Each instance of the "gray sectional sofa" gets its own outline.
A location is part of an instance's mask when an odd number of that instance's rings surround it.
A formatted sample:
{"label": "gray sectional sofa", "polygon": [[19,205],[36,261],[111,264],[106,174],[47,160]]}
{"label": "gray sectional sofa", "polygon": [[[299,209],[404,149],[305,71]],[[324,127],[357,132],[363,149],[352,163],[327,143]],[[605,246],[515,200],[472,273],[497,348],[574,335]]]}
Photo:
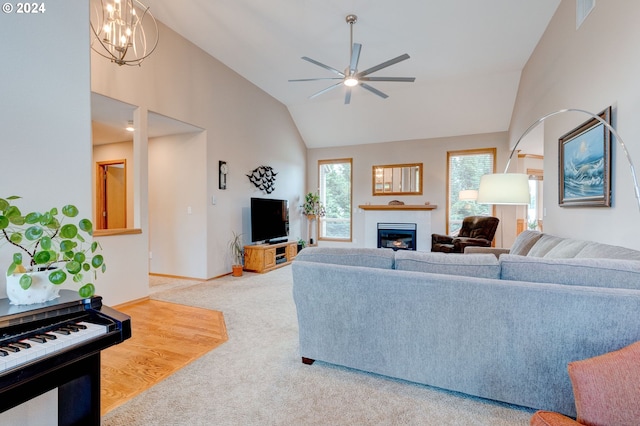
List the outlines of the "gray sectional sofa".
{"label": "gray sectional sofa", "polygon": [[640,339],[640,252],[618,247],[527,232],[518,237],[511,252],[497,257],[492,254],[448,254],[372,249],[306,248],[299,253],[292,265],[294,298],[299,322],[300,354],[306,364],[316,360],[522,406],[555,411],[575,416],[574,400],[566,366],[570,361],[588,358],[621,348]]}

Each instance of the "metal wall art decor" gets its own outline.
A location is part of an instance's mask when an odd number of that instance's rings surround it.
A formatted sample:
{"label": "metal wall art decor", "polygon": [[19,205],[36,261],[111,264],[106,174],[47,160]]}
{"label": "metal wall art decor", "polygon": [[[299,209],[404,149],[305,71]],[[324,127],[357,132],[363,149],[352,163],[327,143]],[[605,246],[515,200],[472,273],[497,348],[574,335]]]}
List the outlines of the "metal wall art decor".
{"label": "metal wall art decor", "polygon": [[[604,124],[596,119],[592,118],[561,137],[559,141],[559,205],[564,207],[571,206],[592,206],[611,207],[611,162],[610,158],[611,142],[611,132]],[[597,115],[609,124],[611,121],[611,106]]]}
{"label": "metal wall art decor", "polygon": [[268,194],[272,193],[275,189],[275,182],[277,174],[272,167],[268,166],[259,166],[250,173],[246,175],[253,184],[259,189],[263,191]]}

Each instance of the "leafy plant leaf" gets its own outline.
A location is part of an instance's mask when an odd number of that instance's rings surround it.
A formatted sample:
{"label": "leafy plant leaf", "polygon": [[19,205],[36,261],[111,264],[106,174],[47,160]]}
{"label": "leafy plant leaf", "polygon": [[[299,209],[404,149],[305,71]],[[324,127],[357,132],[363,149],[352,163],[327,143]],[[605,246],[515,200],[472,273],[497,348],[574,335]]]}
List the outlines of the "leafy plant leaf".
{"label": "leafy plant leaf", "polygon": [[40,251],[35,253],[33,257],[35,263],[40,265],[45,264],[51,261],[52,257],[50,251]]}
{"label": "leafy plant leaf", "polygon": [[93,284],[89,283],[82,286],[79,290],[79,295],[84,298],[88,298],[94,295],[95,293],[95,287]]}
{"label": "leafy plant leaf", "polygon": [[37,212],[31,212],[25,216],[25,222],[28,224],[35,224],[39,222],[40,220],[41,214]]}
{"label": "leafy plant leaf", "polygon": [[103,265],[104,261],[103,256],[101,255],[96,255],[92,258],[91,262],[92,266],[97,269],[98,268]]}
{"label": "leafy plant leaf", "polygon": [[82,252],[77,252],[79,253],[75,253],[73,257],[73,260],[81,264],[85,262],[86,258],[86,255]]}
{"label": "leafy plant leaf", "polygon": [[81,230],[91,235],[92,233],[92,222],[88,219],[83,219],[79,221],[79,226]]}
{"label": "leafy plant leaf", "polygon": [[66,224],[61,227],[60,232],[61,237],[68,239],[72,239],[77,236],[78,230],[78,229],[76,225],[72,224]]}
{"label": "leafy plant leaf", "polygon": [[43,228],[37,225],[35,225],[30,227],[26,230],[24,235],[27,240],[34,241],[43,236]]}
{"label": "leafy plant leaf", "polygon": [[60,242],[60,250],[64,252],[68,252],[73,250],[73,249],[77,247],[77,243],[75,241],[69,240],[64,240]]}
{"label": "leafy plant leaf", "polygon": [[44,250],[50,250],[52,246],[52,242],[51,238],[47,236],[43,236],[40,240],[40,247]]}
{"label": "leafy plant leaf", "polygon": [[57,269],[55,270],[49,274],[49,281],[54,284],[56,285],[60,285],[61,284],[66,280],[67,276],[65,272],[61,269]]}
{"label": "leafy plant leaf", "polygon": [[62,214],[68,217],[75,217],[77,216],[79,212],[76,206],[74,205],[67,205],[62,208]]}
{"label": "leafy plant leaf", "polygon": [[26,290],[31,287],[32,283],[32,277],[28,274],[24,274],[19,278],[19,283],[22,289]]}
{"label": "leafy plant leaf", "polygon": [[22,234],[18,232],[15,232],[11,234],[9,238],[11,242],[12,242],[15,244],[19,244],[21,243],[23,238]]}
{"label": "leafy plant leaf", "polygon": [[10,221],[9,220],[6,216],[2,215],[0,215],[0,229],[6,229],[9,225]]}
{"label": "leafy plant leaf", "polygon": [[72,274],[76,274],[80,272],[82,267],[81,263],[79,263],[75,261],[70,261],[66,263],[66,268],[68,272]]}

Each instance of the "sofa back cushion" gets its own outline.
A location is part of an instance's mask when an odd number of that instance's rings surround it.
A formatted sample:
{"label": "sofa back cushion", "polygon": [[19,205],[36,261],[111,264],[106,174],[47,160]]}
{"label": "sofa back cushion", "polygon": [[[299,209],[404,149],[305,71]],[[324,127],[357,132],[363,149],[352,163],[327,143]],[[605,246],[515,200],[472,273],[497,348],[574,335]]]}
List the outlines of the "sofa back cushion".
{"label": "sofa back cushion", "polygon": [[337,248],[315,247],[309,247],[300,251],[294,260],[302,260],[312,262],[353,266],[358,266],[387,269],[393,269],[394,265],[394,252],[390,249],[364,248]]}
{"label": "sofa back cushion", "polygon": [[492,254],[467,254],[428,252],[407,251],[396,251],[395,269],[419,272],[443,274],[498,279],[500,276],[500,266],[496,257]]}
{"label": "sofa back cushion", "polygon": [[593,242],[591,242],[576,254],[576,258],[608,258],[619,259],[640,260],[640,251],[618,246],[604,244]]}
{"label": "sofa back cushion", "polygon": [[599,287],[622,288],[640,290],[640,261],[615,259],[600,259],[572,258],[568,259],[556,258],[541,258],[526,256],[518,256],[509,254],[500,256],[499,262],[501,266],[501,279],[507,280]]}
{"label": "sofa back cushion", "polygon": [[540,239],[543,234],[538,231],[529,230],[525,230],[518,235],[515,240],[509,252],[511,254],[524,256],[528,255],[529,252],[535,243]]}
{"label": "sofa back cushion", "polygon": [[552,235],[543,233],[537,241],[536,241],[527,254],[527,256],[539,257],[543,257],[559,243],[565,239],[563,238]]}

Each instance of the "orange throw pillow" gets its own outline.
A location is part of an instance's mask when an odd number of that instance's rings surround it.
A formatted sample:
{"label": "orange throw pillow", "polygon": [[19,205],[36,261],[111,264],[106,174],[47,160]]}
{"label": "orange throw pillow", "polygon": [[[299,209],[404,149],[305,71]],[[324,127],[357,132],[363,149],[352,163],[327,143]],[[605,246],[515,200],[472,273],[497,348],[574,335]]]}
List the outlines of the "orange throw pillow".
{"label": "orange throw pillow", "polygon": [[577,414],[578,423],[591,426],[621,426],[625,425],[634,426],[640,425],[640,341],[621,349],[589,359],[569,363],[568,368],[569,375],[572,382]]}

